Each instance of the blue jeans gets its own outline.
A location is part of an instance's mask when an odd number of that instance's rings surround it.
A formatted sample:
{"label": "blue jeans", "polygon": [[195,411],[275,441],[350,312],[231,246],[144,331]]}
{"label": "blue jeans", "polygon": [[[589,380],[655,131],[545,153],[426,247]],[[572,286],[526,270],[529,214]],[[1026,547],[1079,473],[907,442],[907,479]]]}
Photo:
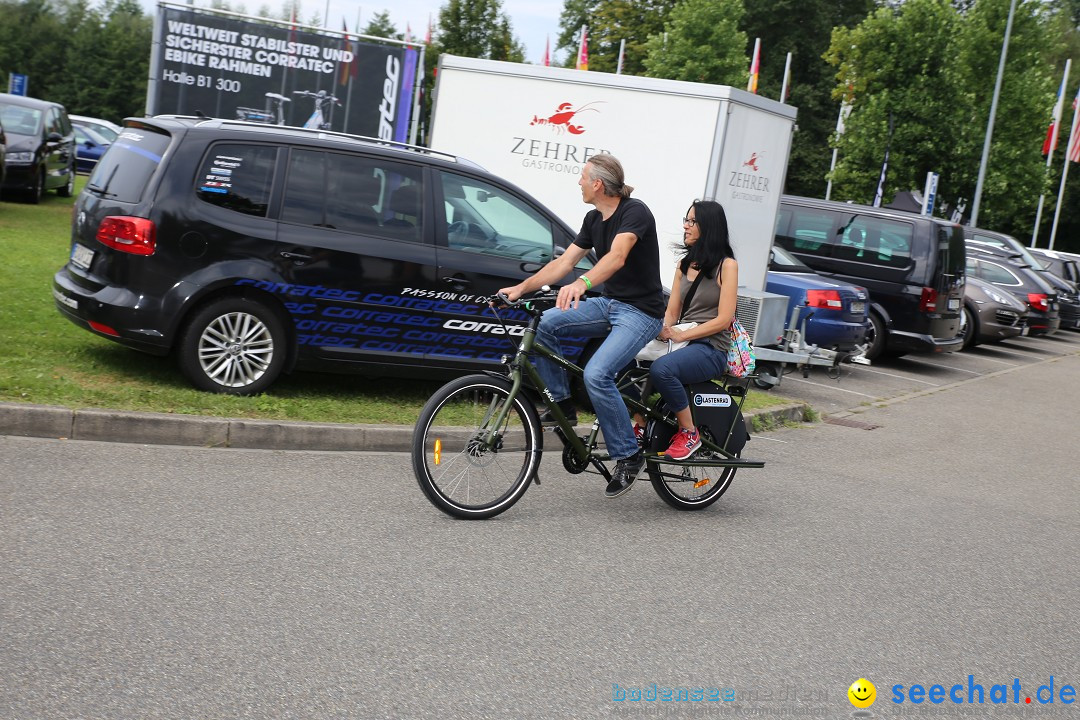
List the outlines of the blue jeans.
{"label": "blue jeans", "polygon": [[[611,457],[617,460],[633,456],[638,450],[629,414],[616,385],[616,373],[630,362],[646,343],[657,336],[662,328],[662,319],[652,317],[631,305],[605,297],[591,297],[580,304],[577,309],[561,310],[554,308],[545,311],[538,328],[537,339],[541,344],[561,354],[560,337],[606,337],[584,368],[584,382]],[[536,356],[533,363],[556,402],[571,397],[566,371],[547,358]]]}
{"label": "blue jeans", "polygon": [[727,356],[705,341],[692,341],[689,345],[661,357],[652,363],[650,370],[651,385],[659,392],[665,403],[672,412],[678,412],[690,406],[684,385],[721,377],[726,370]]}

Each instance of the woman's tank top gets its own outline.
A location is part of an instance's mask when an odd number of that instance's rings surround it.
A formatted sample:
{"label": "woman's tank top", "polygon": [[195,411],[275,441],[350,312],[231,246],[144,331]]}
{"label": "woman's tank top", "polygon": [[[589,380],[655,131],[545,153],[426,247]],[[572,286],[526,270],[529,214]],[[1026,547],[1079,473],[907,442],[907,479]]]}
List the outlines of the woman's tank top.
{"label": "woman's tank top", "polygon": [[[681,322],[691,322],[704,323],[717,317],[720,294],[720,288],[715,277],[702,277],[689,305],[686,305],[686,298],[693,283],[682,273],[680,281],[680,288],[682,304],[682,311]],[[706,340],[716,349],[726,354],[729,350],[731,341],[729,329],[701,339]]]}

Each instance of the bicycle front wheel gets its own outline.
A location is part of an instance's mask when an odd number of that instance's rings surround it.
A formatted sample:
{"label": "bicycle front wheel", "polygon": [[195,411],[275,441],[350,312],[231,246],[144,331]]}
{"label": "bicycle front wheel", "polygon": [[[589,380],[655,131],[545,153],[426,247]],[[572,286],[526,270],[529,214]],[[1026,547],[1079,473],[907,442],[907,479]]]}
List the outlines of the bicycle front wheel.
{"label": "bicycle front wheel", "polygon": [[[648,474],[654,490],[665,503],[679,510],[691,511],[704,509],[718,500],[730,486],[736,471],[733,467],[693,466],[694,461],[721,459],[719,455],[702,448],[684,463],[647,464]],[[662,453],[669,445],[672,428],[665,428],[668,432],[662,432],[658,423],[654,423],[649,447],[652,453]]]}
{"label": "bicycle front wheel", "polygon": [[423,492],[436,507],[455,518],[486,519],[505,511],[520,499],[537,470],[542,450],[542,429],[535,407],[521,394],[510,400],[510,380],[493,376],[475,375],[454,380],[443,387],[429,400],[420,413],[413,437],[412,458],[415,475]]}

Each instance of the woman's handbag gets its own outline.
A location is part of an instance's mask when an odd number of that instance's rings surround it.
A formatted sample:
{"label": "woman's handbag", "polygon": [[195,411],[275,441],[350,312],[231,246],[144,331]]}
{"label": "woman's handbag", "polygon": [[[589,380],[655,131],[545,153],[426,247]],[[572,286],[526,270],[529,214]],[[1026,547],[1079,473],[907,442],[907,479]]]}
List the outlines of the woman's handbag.
{"label": "woman's handbag", "polygon": [[[689,341],[677,341],[654,339],[642,348],[634,358],[639,361],[654,361],[660,357],[685,347]],[[680,320],[688,307],[705,273],[699,272],[689,289],[684,302]],[[672,329],[685,330],[695,327],[698,323],[694,322],[680,323],[672,325]]]}
{"label": "woman's handbag", "polygon": [[745,377],[755,371],[756,359],[749,334],[737,319],[733,319],[730,331],[731,343],[727,360],[727,372],[729,376],[740,378]]}
{"label": "woman's handbag", "polygon": [[[654,339],[638,352],[636,359],[640,361],[654,361],[661,357],[684,347],[688,344],[688,341],[679,341]],[[675,324],[671,329],[686,330],[694,327],[699,323],[693,322]]]}

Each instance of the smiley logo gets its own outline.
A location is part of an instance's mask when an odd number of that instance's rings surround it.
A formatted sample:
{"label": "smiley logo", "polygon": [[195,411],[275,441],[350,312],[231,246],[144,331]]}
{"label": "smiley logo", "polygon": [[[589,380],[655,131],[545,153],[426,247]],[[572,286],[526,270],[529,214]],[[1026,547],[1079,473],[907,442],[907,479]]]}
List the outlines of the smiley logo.
{"label": "smiley logo", "polygon": [[857,708],[864,709],[870,707],[874,702],[876,698],[876,688],[872,683],[864,678],[860,678],[851,685],[848,690],[848,697],[853,706]]}

